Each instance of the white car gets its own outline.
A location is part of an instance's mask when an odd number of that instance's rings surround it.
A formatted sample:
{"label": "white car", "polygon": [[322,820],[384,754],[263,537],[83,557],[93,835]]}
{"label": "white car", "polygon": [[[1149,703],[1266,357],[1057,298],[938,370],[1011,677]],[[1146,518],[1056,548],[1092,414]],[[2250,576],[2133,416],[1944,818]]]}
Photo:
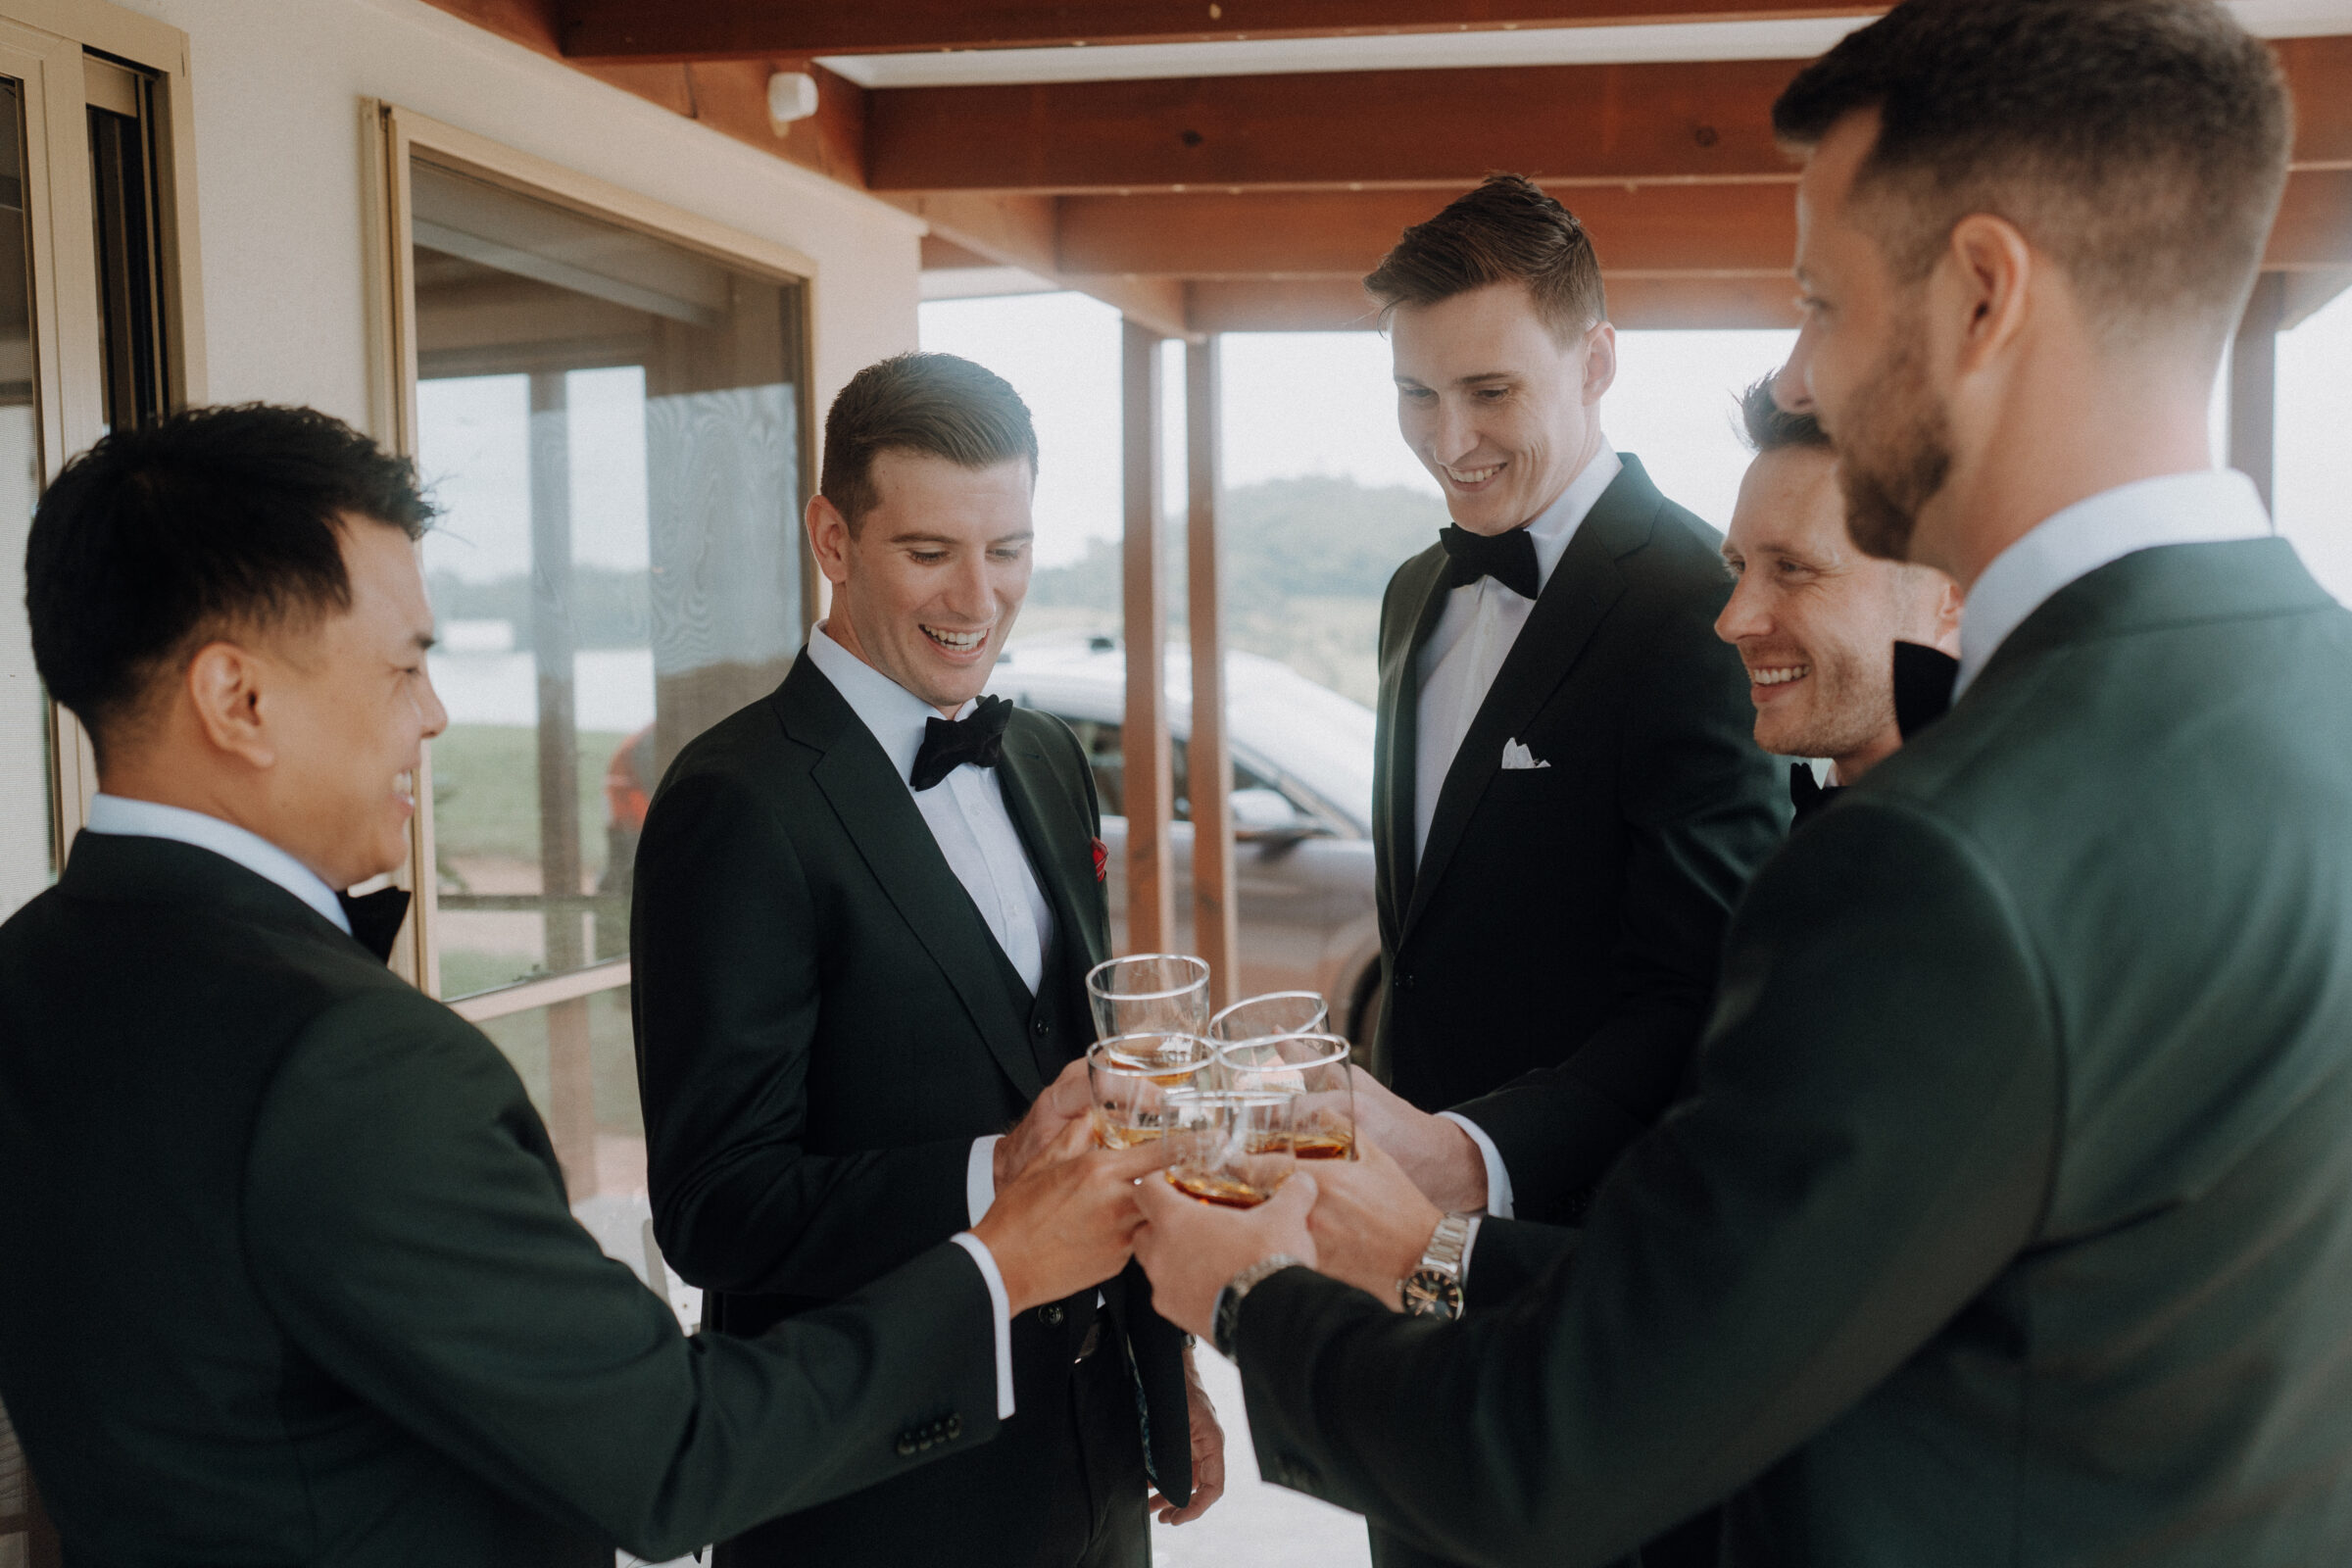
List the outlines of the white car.
{"label": "white car", "polygon": [[[1380,966],[1371,832],[1375,717],[1372,710],[1266,658],[1229,652],[1226,662],[1242,973],[1237,997],[1280,990],[1312,990],[1326,998],[1334,1029],[1368,1049]],[[1125,663],[1119,641],[1101,636],[1015,641],[1002,656],[988,690],[1065,720],[1088,750],[1103,810],[1113,949],[1125,951],[1125,819],[1121,813]],[[1190,669],[1180,648],[1169,657],[1169,723],[1175,750],[1175,952],[1194,952],[1191,842],[1185,760],[1190,725]]]}

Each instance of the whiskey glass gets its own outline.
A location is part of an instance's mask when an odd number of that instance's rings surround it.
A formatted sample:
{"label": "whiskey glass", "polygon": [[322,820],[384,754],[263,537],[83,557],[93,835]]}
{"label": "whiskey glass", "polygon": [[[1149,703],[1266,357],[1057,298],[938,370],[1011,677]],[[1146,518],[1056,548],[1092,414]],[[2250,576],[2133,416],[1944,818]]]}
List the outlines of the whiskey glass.
{"label": "whiskey glass", "polygon": [[1174,1124],[1168,1135],[1171,1157],[1164,1177],[1180,1191],[1200,1201],[1235,1208],[1251,1208],[1271,1198],[1295,1171],[1294,1117],[1298,1096],[1284,1092],[1191,1090],[1173,1096]]}
{"label": "whiskey glass", "polygon": [[1319,1032],[1269,1036],[1219,1045],[1216,1049],[1222,1083],[1237,1092],[1272,1093],[1294,1095],[1294,1146],[1298,1159],[1353,1159],[1356,1155],[1349,1043],[1342,1037]]}
{"label": "whiskey glass", "polygon": [[1198,1037],[1207,1034],[1209,965],[1202,959],[1192,956],[1153,954],[1113,958],[1094,967],[1087,975],[1087,989],[1099,1039],[1145,1032],[1180,1033]]}
{"label": "whiskey glass", "polygon": [[1216,1012],[1209,1022],[1208,1037],[1217,1043],[1233,1043],[1285,1035],[1318,1034],[1328,1032],[1328,1006],[1320,994],[1308,990],[1271,993],[1239,1001]]}
{"label": "whiskey glass", "polygon": [[1087,1057],[1092,1122],[1097,1145],[1110,1149],[1125,1149],[1166,1137],[1176,1122],[1172,1097],[1202,1086],[1216,1070],[1214,1053],[1206,1042],[1188,1034],[1144,1032],[1115,1036],[1090,1047]]}

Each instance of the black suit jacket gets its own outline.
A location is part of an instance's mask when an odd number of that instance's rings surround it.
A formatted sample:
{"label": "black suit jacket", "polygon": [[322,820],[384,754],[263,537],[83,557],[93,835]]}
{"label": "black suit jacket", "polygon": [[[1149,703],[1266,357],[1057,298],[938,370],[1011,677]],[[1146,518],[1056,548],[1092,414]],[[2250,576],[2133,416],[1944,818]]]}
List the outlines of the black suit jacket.
{"label": "black suit jacket", "polygon": [[[1388,986],[1376,1058],[1396,1091],[1425,1109],[1458,1106],[1492,1136],[1506,1160],[1521,1215],[1562,1217],[1672,1097],[1707,1010],[1727,913],[1753,870],[1780,841],[1788,808],[1770,760],[1752,745],[1752,707],[1740,659],[1711,629],[1731,588],[1713,529],[1662,496],[1632,455],[1569,543],[1466,735],[1445,782],[1417,867],[1413,851],[1420,657],[1448,597],[1446,552],[1438,545],[1398,568],[1383,602],[1375,803],[1376,884]],[[1499,763],[1513,740],[1550,766],[1505,770]]]}
{"label": "black suit jacket", "polygon": [[612,1563],[614,1544],[658,1559],[984,1442],[997,1428],[991,1304],[974,1263],[952,1246],[931,1249],[858,1298],[752,1341],[682,1337],[668,1306],[597,1248],[568,1212],[555,1156],[514,1070],[478,1031],[414,990],[290,893],[212,852],[163,840],[83,833],[60,881],[0,929],[0,1392],[74,1562],[94,1565],[293,1562],[482,1568]]}
{"label": "black suit jacket", "polygon": [[[999,771],[1005,800],[1055,918],[1045,982],[1053,1006],[1035,1007],[874,736],[810,659],[801,659],[776,693],[725,719],[685,748],[655,797],[636,860],[632,929],[638,1053],[657,1234],[673,1267],[710,1292],[719,1327],[745,1332],[838,1299],[968,1226],[965,1170],[973,1138],[1004,1131],[1092,1037],[1083,976],[1107,955],[1107,902],[1092,857],[1101,817],[1078,740],[1052,715],[1015,710]],[[1016,1385],[1021,1408],[995,1455],[937,1466],[924,1481],[843,1501],[800,1522],[799,1548],[827,1560],[879,1560],[897,1540],[964,1540],[969,1563],[1023,1563],[1050,1487],[1073,1478],[1045,1451],[1094,1292],[1015,1323]],[[1125,1330],[1151,1409],[1151,1457],[1163,1490],[1189,1496],[1190,1451],[1178,1331],[1150,1310],[1148,1287],[1133,1269],[1105,1287],[1114,1321]]]}
{"label": "black suit jacket", "polygon": [[1419,1325],[1301,1269],[1275,1276],[1244,1303],[1239,1344],[1262,1468],[1477,1564],[1593,1564],[1727,1494],[1732,1562],[1819,1565],[2038,1563],[2314,1564],[2352,1561],[2352,619],[2276,540],[2143,550],[2067,586],[2015,630],[1956,707],[1794,835],[1740,906],[1693,1098],[1632,1150],[1601,1189],[1583,1235],[1490,1222],[1479,1237],[1462,1324]]}

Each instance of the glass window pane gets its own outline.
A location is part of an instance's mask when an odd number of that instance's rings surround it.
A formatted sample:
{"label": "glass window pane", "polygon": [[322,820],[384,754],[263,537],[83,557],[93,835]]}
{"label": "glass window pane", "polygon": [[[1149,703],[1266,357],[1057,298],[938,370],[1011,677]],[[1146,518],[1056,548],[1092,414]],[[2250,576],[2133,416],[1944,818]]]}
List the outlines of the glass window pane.
{"label": "glass window pane", "polygon": [[418,161],[412,172],[418,361],[417,440],[420,468],[446,513],[423,549],[443,643],[430,662],[452,727],[431,750],[442,994],[454,998],[625,954],[627,882],[647,796],[687,739],[776,686],[801,641],[800,517],[807,468],[803,447],[803,288]]}
{"label": "glass window pane", "polygon": [[[19,570],[41,479],[40,427],[36,399],[23,92],[20,83],[0,77],[0,558]],[[4,917],[55,879],[48,707],[34,669],[20,581],[19,591],[0,595],[0,917]]]}

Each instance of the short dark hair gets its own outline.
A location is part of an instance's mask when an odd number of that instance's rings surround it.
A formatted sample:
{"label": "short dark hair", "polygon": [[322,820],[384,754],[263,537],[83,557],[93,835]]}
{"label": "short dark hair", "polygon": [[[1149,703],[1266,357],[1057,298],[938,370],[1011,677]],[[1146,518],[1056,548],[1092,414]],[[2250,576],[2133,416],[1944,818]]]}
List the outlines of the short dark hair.
{"label": "short dark hair", "polygon": [[1036,474],[1040,453],[1029,409],[1011,385],[998,374],[970,361],[944,353],[908,352],[886,359],[859,370],[836,397],[827,415],[820,490],[854,529],[880,500],[872,475],[873,461],[887,451],[936,456],[975,470],[1022,458]]}
{"label": "short dark hair", "polygon": [[1383,322],[1400,306],[1428,306],[1499,282],[1517,282],[1529,289],[1539,318],[1563,344],[1607,317],[1600,268],[1591,238],[1575,215],[1524,176],[1496,173],[1424,222],[1409,227],[1362,285],[1382,305]]}
{"label": "short dark hair", "polygon": [[1831,440],[1814,415],[1788,412],[1780,406],[1774,392],[1778,372],[1767,375],[1744,390],[1740,398],[1743,436],[1749,447],[1759,455],[1789,449],[1818,450],[1826,454],[1832,450]]}
{"label": "short dark hair", "polygon": [[252,404],[188,410],[148,427],[116,431],[69,463],[42,498],[31,524],[26,553],[26,603],[36,668],[51,695],[82,719],[98,748],[140,706],[155,678],[207,640],[232,628],[269,629],[349,609],[352,591],[340,541],[346,517],[355,514],[421,538],[435,511],[418,489],[414,466],[341,421],[312,409]]}
{"label": "short dark hair", "polygon": [[1976,211],[2005,218],[2063,266],[2090,313],[2113,335],[2169,318],[2206,333],[2232,326],[2252,284],[2284,184],[2291,138],[2291,107],[2275,59],[2214,0],[1907,0],[1802,71],[1775,103],[1774,127],[1785,145],[1809,150],[1851,113],[1876,109],[1881,124],[1854,189],[1893,199],[1885,239],[1897,277],[1912,283],[1932,270],[1959,220]]}

